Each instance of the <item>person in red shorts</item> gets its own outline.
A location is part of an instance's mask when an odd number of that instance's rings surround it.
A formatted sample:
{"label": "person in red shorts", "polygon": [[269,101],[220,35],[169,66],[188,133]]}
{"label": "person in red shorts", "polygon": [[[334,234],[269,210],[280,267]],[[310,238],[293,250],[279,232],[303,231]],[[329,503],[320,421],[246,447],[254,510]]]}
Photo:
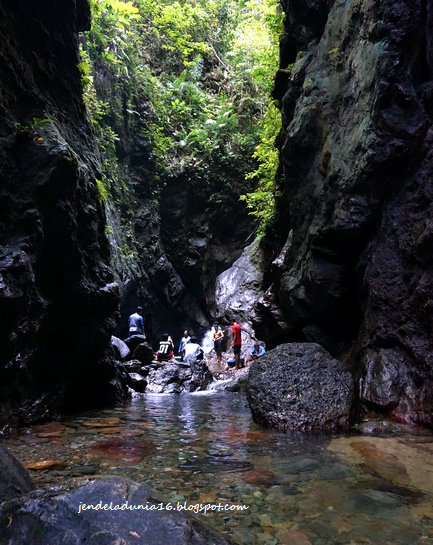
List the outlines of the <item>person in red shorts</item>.
{"label": "person in red shorts", "polygon": [[232,319],[231,321],[232,329],[232,335],[233,347],[235,362],[235,370],[240,369],[240,361],[242,341],[241,336],[241,327],[236,321]]}

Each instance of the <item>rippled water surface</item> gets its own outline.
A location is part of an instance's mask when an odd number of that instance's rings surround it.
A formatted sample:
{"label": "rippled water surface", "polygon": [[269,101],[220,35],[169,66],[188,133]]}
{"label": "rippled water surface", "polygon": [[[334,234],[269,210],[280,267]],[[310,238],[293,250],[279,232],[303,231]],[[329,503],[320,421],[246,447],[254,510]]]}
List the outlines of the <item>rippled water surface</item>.
{"label": "rippled water surface", "polygon": [[245,397],[241,394],[217,393],[196,395],[151,395],[133,400],[130,405],[107,411],[90,412],[66,419],[61,423],[51,423],[24,430],[18,435],[2,442],[25,465],[51,460],[58,462],[52,470],[29,470],[38,486],[56,486],[62,489],[100,474],[120,475],[150,485],[159,492],[162,499],[170,502],[240,504],[250,506],[244,513],[213,512],[200,517],[215,528],[230,535],[234,541],[244,544],[324,545],[338,543],[388,545],[433,544],[433,437],[429,432],[401,427],[392,434],[379,436],[355,435],[325,436],[321,435],[285,434],[262,428],[253,422]]}

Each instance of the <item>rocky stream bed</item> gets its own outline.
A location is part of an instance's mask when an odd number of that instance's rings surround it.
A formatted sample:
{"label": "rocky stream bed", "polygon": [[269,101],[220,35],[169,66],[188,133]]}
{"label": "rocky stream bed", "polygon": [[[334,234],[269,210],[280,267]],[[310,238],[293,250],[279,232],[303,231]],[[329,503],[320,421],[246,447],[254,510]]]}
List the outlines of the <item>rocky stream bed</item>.
{"label": "rocky stream bed", "polygon": [[[157,496],[168,502],[192,505],[198,503],[247,505],[250,509],[241,513],[214,512],[196,515],[208,525],[239,544],[276,545],[327,545],[333,543],[388,545],[433,544],[433,435],[427,430],[379,421],[364,423],[348,433],[329,435],[317,433],[281,432],[264,428],[253,422],[244,393],[202,392],[193,394],[139,396],[124,406],[109,410],[88,412],[22,430],[16,435],[2,441],[3,445],[26,466],[36,486],[50,494],[62,494],[78,485],[109,476],[131,479],[137,483],[152,486]],[[129,530],[140,534],[136,527]]]}

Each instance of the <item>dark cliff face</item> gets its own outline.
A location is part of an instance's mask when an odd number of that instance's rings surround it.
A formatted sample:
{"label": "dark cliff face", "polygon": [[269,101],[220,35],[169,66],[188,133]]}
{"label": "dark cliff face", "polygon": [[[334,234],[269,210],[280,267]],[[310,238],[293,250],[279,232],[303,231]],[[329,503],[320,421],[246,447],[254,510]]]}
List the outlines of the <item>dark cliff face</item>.
{"label": "dark cliff face", "polygon": [[0,4],[0,179],[0,345],[0,427],[27,423],[54,415],[58,411],[111,402],[125,395],[109,350],[109,335],[115,324],[118,301],[118,289],[108,268],[110,254],[105,232],[105,215],[98,201],[97,178],[97,158],[81,94],[77,33],[89,26],[89,8],[86,0],[47,0],[35,3],[21,0]]}
{"label": "dark cliff face", "polygon": [[[135,191],[137,206],[130,210],[133,214],[133,230],[138,250],[131,268],[127,273],[125,282],[122,286],[121,318],[116,334],[122,337],[127,334],[127,318],[139,303],[146,314],[152,318],[153,346],[165,331],[179,339],[186,328],[198,336],[207,330],[214,310],[215,287],[217,276],[231,265],[240,255],[254,227],[235,190],[226,193],[224,202],[214,205],[210,202],[211,192],[208,187],[203,187],[183,176],[174,176],[168,180],[157,205],[147,196]],[[135,165],[129,165],[129,172],[145,184],[152,175],[140,173]]]}
{"label": "dark cliff face", "polygon": [[275,97],[281,100],[285,141],[282,150],[284,181],[279,205],[289,217],[290,231],[285,247],[273,264],[271,287],[257,306],[256,331],[275,344],[283,339],[317,341],[350,364],[357,379],[361,405],[383,411],[402,421],[433,424],[432,292],[433,284],[433,231],[430,217],[433,204],[432,106],[433,92],[432,6],[423,0],[292,1],[286,2],[286,33],[281,50],[281,69],[276,78]]}

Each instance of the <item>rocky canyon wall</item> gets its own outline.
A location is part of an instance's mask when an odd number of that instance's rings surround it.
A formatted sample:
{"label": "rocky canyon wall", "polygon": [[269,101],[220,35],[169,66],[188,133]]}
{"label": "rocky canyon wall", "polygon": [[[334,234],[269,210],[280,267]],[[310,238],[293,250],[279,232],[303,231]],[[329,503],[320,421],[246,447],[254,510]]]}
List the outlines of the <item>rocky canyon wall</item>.
{"label": "rocky canyon wall", "polygon": [[25,424],[54,415],[59,411],[112,402],[125,398],[125,387],[112,359],[109,344],[110,333],[116,325],[118,302],[118,289],[109,270],[110,250],[105,234],[105,216],[97,188],[98,160],[82,97],[79,68],[78,33],[91,25],[87,0],[44,0],[37,2],[18,1],[0,4],[0,309],[0,428]]}
{"label": "rocky canyon wall", "polygon": [[288,220],[290,230],[286,244],[272,265],[271,286],[256,307],[255,326],[259,336],[276,344],[284,339],[318,342],[348,363],[355,374],[361,406],[384,412],[398,420],[432,425],[433,421],[433,352],[432,348],[433,270],[433,153],[432,149],[433,81],[433,5],[424,0],[284,0],[286,32],[281,45],[281,65],[275,83],[275,96],[281,103],[285,137],[281,152],[284,174],[279,205]]}

